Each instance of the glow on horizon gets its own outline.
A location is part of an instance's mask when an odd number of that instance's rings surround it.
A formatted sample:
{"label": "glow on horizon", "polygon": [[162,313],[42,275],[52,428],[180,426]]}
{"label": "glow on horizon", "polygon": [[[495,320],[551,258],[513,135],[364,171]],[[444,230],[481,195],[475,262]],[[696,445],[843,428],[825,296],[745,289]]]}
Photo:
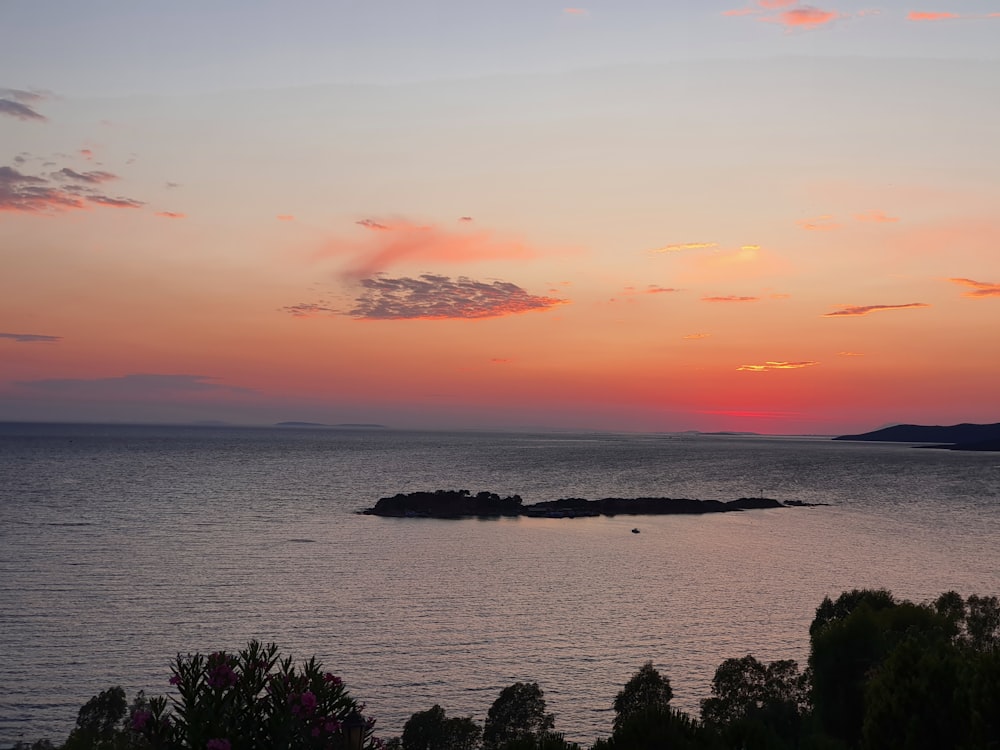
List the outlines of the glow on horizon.
{"label": "glow on horizon", "polygon": [[[858,432],[892,422],[958,423],[999,421],[994,374],[1000,370],[1000,178],[997,17],[970,0],[951,0],[946,8],[759,0],[669,6],[647,2],[545,7],[519,0],[487,13],[450,0],[420,11],[399,1],[375,6],[306,2],[296,19],[225,0],[212,10],[185,0],[169,7],[135,6],[116,0],[88,15],[75,3],[13,3],[8,24],[21,34],[0,53],[0,63],[19,77],[0,82],[0,259],[0,420],[272,423],[282,421],[381,423],[404,428],[530,428],[674,431],[693,429],[822,434]],[[105,53],[99,58],[80,54],[83,27]],[[32,41],[44,32],[52,41],[45,56]],[[222,33],[239,9],[241,34]]]}

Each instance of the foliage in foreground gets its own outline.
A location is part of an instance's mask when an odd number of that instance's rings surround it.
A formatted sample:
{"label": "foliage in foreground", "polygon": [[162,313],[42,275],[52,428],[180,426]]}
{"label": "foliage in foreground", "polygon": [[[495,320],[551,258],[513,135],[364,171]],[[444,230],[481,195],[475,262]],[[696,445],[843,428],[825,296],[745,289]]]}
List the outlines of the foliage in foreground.
{"label": "foliage in foreground", "polygon": [[[711,697],[702,701],[698,719],[670,707],[673,692],[668,679],[647,662],[630,679],[612,702],[615,715],[611,737],[597,740],[591,750],[730,750],[859,750],[1000,748],[1000,605],[996,597],[962,596],[950,591],[928,605],[896,600],[889,591],[861,589],[823,600],[811,625],[809,667],[803,674],[794,661],[760,662],[751,655],[725,660],[714,673]],[[314,658],[296,668],[291,659],[279,659],[276,646],[252,642],[240,653],[178,656],[171,673],[179,697],[146,699],[141,692],[128,708],[122,688],[110,688],[84,705],[63,750],[135,750],[341,749],[345,747],[344,725],[361,710],[336,676],[322,670]],[[439,705],[412,715],[400,736],[387,744],[396,750],[580,750],[557,733],[538,684],[519,682],[504,689],[490,708],[482,730],[470,717],[449,718]],[[370,750],[383,744],[371,734],[374,720],[363,721],[364,748]],[[54,746],[43,741],[21,749],[48,750]]]}

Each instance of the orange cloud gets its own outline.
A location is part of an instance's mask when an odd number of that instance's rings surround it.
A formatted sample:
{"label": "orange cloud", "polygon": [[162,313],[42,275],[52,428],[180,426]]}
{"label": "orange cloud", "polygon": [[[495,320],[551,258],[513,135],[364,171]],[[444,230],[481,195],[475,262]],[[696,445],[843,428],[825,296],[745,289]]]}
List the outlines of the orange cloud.
{"label": "orange cloud", "polygon": [[280,214],[275,216],[277,220],[287,222],[294,221],[295,217],[293,215],[285,214]]}
{"label": "orange cloud", "polygon": [[693,334],[688,334],[681,337],[686,340],[698,340],[710,337],[712,335],[708,333],[697,333]]}
{"label": "orange cloud", "polygon": [[84,148],[79,151],[79,153],[84,159],[88,160],[92,160],[94,154],[92,150],[88,148]]}
{"label": "orange cloud", "polygon": [[175,219],[186,218],[186,214],[177,212],[166,211],[162,211],[155,214],[155,215],[160,217],[167,218]]}
{"label": "orange cloud", "polygon": [[649,285],[643,292],[647,294],[651,294],[672,293],[682,291],[676,288],[668,288],[655,285]]}
{"label": "orange cloud", "polygon": [[690,243],[682,243],[672,244],[653,250],[654,253],[668,253],[699,249],[707,249],[717,247],[717,243],[713,242],[692,242]]}
{"label": "orange cloud", "polygon": [[738,366],[736,371],[741,371],[762,372],[776,370],[799,369],[820,364],[815,361],[802,361],[796,362],[774,361],[768,361],[763,364],[757,365],[751,364]]}
{"label": "orange cloud", "polygon": [[838,356],[849,357],[857,357],[866,356],[862,353],[847,351],[842,351],[838,352]]}
{"label": "orange cloud", "polygon": [[776,9],[788,7],[796,5],[797,0],[758,0],[758,5],[763,8],[770,9]]}
{"label": "orange cloud", "polygon": [[960,17],[959,15],[949,12],[922,12],[912,11],[907,16],[908,20],[915,21],[936,21],[941,20],[956,19]]}
{"label": "orange cloud", "polygon": [[814,218],[799,220],[797,223],[800,227],[808,231],[830,231],[839,228],[839,224],[833,221],[833,215],[825,215]]}
{"label": "orange cloud", "polygon": [[865,306],[839,305],[836,311],[824,314],[823,317],[856,316],[863,316],[875,312],[890,310],[910,309],[931,307],[926,303],[910,303],[899,305],[875,305]]}
{"label": "orange cloud", "polygon": [[787,28],[797,28],[814,29],[831,22],[840,17],[837,12],[827,11],[808,6],[804,6],[783,12],[777,17],[778,22]]}
{"label": "orange cloud", "polygon": [[894,223],[899,221],[899,218],[890,216],[879,210],[872,210],[855,215],[855,219],[860,222],[869,223]]}
{"label": "orange cloud", "polygon": [[950,278],[948,281],[965,286],[972,287],[972,291],[966,292],[961,296],[975,298],[1000,297],[1000,283],[974,281],[974,280],[963,278]]}
{"label": "orange cloud", "polygon": [[365,219],[356,223],[371,231],[366,241],[352,244],[336,241],[330,243],[316,254],[317,259],[347,255],[352,256],[344,275],[349,278],[369,277],[403,263],[428,263],[433,262],[456,263],[534,258],[538,255],[533,249],[516,240],[499,239],[491,232],[484,230],[452,230],[430,225],[417,225],[403,220],[383,221]]}
{"label": "orange cloud", "polygon": [[589,11],[587,9],[571,7],[563,8],[563,13],[567,15],[576,16],[585,16],[589,15]]}
{"label": "orange cloud", "polygon": [[746,302],[759,301],[759,297],[747,296],[740,296],[731,295],[727,296],[702,297],[702,301],[709,302]]}

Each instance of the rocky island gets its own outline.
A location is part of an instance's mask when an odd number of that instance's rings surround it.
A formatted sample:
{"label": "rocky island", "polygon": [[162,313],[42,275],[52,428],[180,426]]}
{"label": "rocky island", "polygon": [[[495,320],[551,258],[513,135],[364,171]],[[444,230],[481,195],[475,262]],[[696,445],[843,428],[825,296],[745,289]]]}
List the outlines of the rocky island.
{"label": "rocky island", "polygon": [[579,498],[567,498],[525,505],[519,495],[502,497],[495,493],[483,491],[473,495],[469,490],[439,490],[432,492],[416,492],[380,498],[374,507],[364,510],[363,514],[389,517],[450,519],[473,517],[547,517],[551,518],[638,515],[700,514],[789,507],[777,500],[766,498],[743,498],[726,502],[721,501],[658,497],[585,499]]}

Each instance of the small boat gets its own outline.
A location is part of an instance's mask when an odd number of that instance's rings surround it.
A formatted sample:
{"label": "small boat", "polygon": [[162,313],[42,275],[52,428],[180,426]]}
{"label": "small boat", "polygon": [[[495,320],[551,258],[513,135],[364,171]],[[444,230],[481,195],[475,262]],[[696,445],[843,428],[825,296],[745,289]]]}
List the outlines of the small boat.
{"label": "small boat", "polygon": [[637,528],[633,528],[631,531],[631,533],[635,534],[639,534],[640,532],[641,531]]}

